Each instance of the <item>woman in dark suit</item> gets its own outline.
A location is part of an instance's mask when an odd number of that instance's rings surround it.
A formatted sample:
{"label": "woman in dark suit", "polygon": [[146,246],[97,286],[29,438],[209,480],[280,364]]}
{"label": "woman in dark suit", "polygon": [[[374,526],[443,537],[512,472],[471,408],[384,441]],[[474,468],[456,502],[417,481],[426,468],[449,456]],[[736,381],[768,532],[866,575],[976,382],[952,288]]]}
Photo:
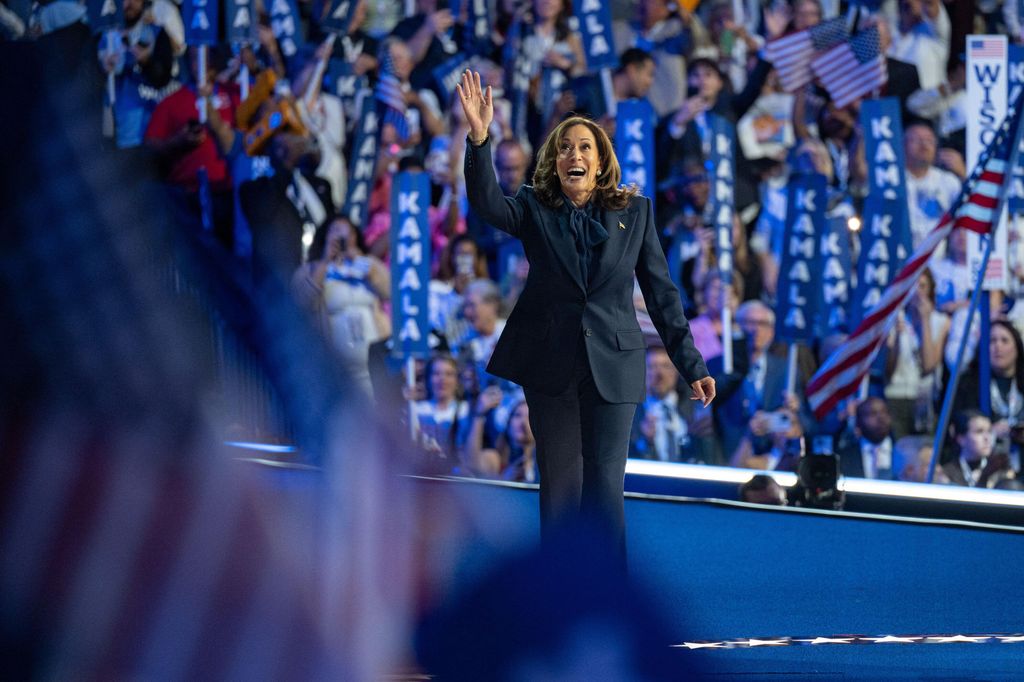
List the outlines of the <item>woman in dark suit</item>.
{"label": "woman in dark suit", "polygon": [[484,221],[521,240],[530,265],[527,281],[486,370],[520,384],[524,389],[537,446],[542,534],[547,535],[560,522],[584,516],[610,531],[613,543],[625,556],[623,487],[630,429],[636,405],[644,400],[645,345],[632,302],[634,274],[638,279],[651,317],[673,361],[693,391],[693,399],[709,404],[715,395],[715,384],[695,346],[659,242],[650,199],[639,196],[635,188],[620,189],[621,171],[608,136],[592,121],[574,116],[558,125],[541,147],[532,186],[524,185],[514,198],[502,196],[495,176],[487,134],[493,115],[491,87],[482,88],[479,74],[466,71],[456,89],[470,128],[464,163],[468,201]]}

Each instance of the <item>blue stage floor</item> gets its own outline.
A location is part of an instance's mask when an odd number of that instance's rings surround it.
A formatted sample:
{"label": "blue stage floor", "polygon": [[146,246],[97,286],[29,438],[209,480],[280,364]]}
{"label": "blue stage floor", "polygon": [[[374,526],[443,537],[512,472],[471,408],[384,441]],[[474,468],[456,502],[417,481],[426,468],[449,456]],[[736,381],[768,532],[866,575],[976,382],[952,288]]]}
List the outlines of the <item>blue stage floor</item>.
{"label": "blue stage floor", "polygon": [[[809,679],[866,680],[916,679],[935,680],[1024,680],[1024,566],[1024,531],[992,526],[903,520],[877,516],[758,507],[731,503],[632,496],[626,502],[630,574],[656,603],[670,640],[663,643],[678,666],[679,679],[805,680]],[[536,491],[532,488],[461,482],[423,483],[442,496],[453,495],[486,518],[476,518],[473,538],[463,548],[462,572],[452,576],[453,584],[483,573],[500,555],[499,533],[524,548],[537,533]],[[809,643],[818,638],[849,639],[846,643]],[[879,640],[890,635],[907,641]]]}

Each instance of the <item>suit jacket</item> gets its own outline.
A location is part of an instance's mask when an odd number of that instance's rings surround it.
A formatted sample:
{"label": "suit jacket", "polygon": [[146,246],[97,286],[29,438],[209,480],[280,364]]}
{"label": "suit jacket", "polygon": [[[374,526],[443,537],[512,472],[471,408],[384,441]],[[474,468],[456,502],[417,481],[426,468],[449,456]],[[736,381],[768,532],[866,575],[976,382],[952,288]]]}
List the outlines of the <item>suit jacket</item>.
{"label": "suit jacket", "polygon": [[[671,461],[696,462],[713,465],[726,465],[720,446],[720,440],[713,434],[707,437],[694,435],[693,428],[699,403],[689,399],[689,388],[680,387],[676,392],[677,398],[676,412],[685,424],[689,442],[680,453],[681,457]],[[647,418],[646,400],[639,404],[635,412],[630,437],[629,458],[659,460],[655,445],[644,437],[641,426]],[[708,415],[712,420],[714,415]]]}
{"label": "suit jacket", "polygon": [[[716,399],[714,411],[716,430],[722,442],[726,460],[732,456],[743,437],[749,433],[748,425],[751,416],[757,409],[770,412],[782,408],[787,376],[787,359],[766,351],[765,375],[759,406],[747,405],[748,397],[744,392],[743,387],[749,367],[745,345],[734,343],[734,349],[739,345],[742,350],[741,354],[734,353],[735,362],[733,374],[722,373],[722,360],[719,355],[712,362],[718,395]],[[806,415],[800,414],[802,422]]]}
{"label": "suit jacket", "polygon": [[[863,455],[861,445],[861,439],[852,432],[846,429],[837,440],[835,451],[840,460],[840,473],[845,477],[865,478]],[[890,480],[896,479],[898,473],[895,469],[896,463],[895,440],[891,439],[890,444],[892,451],[892,465],[890,469]]]}
{"label": "suit jacket", "polygon": [[641,403],[645,395],[645,344],[632,301],[634,272],[639,282],[652,319],[673,361],[688,384],[708,375],[704,361],[694,345],[677,290],[669,276],[667,262],[658,239],[651,200],[635,196],[624,210],[602,210],[601,220],[610,237],[598,248],[589,284],[583,282],[573,235],[561,227],[555,211],[541,204],[532,187],[524,185],[514,198],[502,196],[493,170],[489,140],[479,147],[466,143],[465,175],[468,199],[474,210],[488,223],[521,240],[530,265],[529,277],[488,364],[487,371],[542,393],[555,396],[569,387],[581,333],[597,390],[605,400],[615,403]]}
{"label": "suit jacket", "polygon": [[[240,204],[252,233],[254,254],[284,281],[289,281],[293,272],[301,263],[302,241],[304,219],[286,193],[290,182],[290,174],[279,172],[272,176],[259,178],[245,182],[239,188]],[[329,217],[335,213],[329,184],[321,178],[308,174],[303,175],[316,192]],[[314,258],[318,258],[320,254],[310,254]]]}

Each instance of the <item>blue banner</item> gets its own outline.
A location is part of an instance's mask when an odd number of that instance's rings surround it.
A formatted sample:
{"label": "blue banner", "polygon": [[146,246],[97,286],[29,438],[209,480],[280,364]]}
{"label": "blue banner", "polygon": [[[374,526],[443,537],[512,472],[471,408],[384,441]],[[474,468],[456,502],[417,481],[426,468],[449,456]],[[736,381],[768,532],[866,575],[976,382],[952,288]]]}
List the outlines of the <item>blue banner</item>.
{"label": "blue banner", "polygon": [[533,76],[533,62],[522,52],[523,36],[523,22],[517,19],[511,24],[503,51],[503,67],[507,96],[511,106],[510,125],[515,137],[526,138],[526,123],[530,82]]}
{"label": "blue banner", "polygon": [[618,56],[615,51],[612,32],[610,4],[599,0],[573,0],[573,13],[578,22],[578,30],[585,52],[587,71],[595,72],[605,68],[616,68],[619,63]]}
{"label": "blue banner", "polygon": [[392,311],[394,335],[393,354],[405,357],[411,356],[426,357],[429,353],[428,339],[429,331],[428,299],[431,261],[428,210],[430,204],[431,188],[428,174],[423,172],[402,172],[395,176],[392,188],[390,241],[392,246],[391,266],[393,301]]}
{"label": "blue banner", "polygon": [[460,80],[462,73],[467,69],[468,65],[467,56],[460,52],[447,59],[432,70],[433,77],[439,88],[441,93],[450,93],[455,91],[455,86]]}
{"label": "blue banner", "polygon": [[271,0],[269,11],[272,32],[277,40],[283,57],[290,70],[295,59],[298,55],[299,49],[303,39],[301,34],[300,17],[294,0]]}
{"label": "blue banner", "polygon": [[379,141],[376,101],[371,92],[364,95],[362,111],[357,123],[355,140],[352,147],[347,196],[343,213],[355,226],[364,231],[366,227],[367,208],[374,181]]}
{"label": "blue banner", "polygon": [[218,41],[218,0],[183,0],[182,7],[182,15],[185,32],[185,43],[191,46],[208,45],[216,45]]}
{"label": "blue banner", "polygon": [[359,122],[359,112],[356,108],[359,93],[363,92],[372,98],[372,91],[369,86],[369,79],[365,74],[359,75],[354,73],[353,64],[339,59],[332,58],[328,63],[322,86],[324,91],[336,95],[341,101],[345,117],[347,129],[351,132]]}
{"label": "blue banner", "polygon": [[335,32],[340,35],[344,35],[348,32],[354,11],[357,5],[359,0],[331,0],[330,7],[327,15],[322,22],[322,26],[325,30]]}
{"label": "blue banner", "polygon": [[122,26],[124,22],[121,0],[88,0],[86,9],[90,27],[93,33],[98,33]]}
{"label": "blue banner", "polygon": [[819,174],[793,175],[789,183],[783,254],[779,274],[776,314],[776,338],[787,342],[810,341],[815,337],[814,321],[821,295],[820,289],[821,271],[819,241],[825,230],[825,206],[827,199],[827,186],[825,177]]}
{"label": "blue banner", "polygon": [[255,45],[257,41],[257,26],[254,15],[253,0],[225,0],[225,6],[226,20],[225,25],[227,42],[233,45],[250,44]]}
{"label": "blue banner", "polygon": [[470,55],[489,55],[492,50],[491,30],[492,24],[488,0],[452,0],[451,9],[454,16],[458,18],[461,14],[463,2],[466,6],[466,19],[460,47]]}
{"label": "blue banner", "polygon": [[852,267],[848,221],[854,214],[853,205],[848,201],[843,201],[826,215],[825,228],[820,240],[821,285],[821,297],[816,318],[816,336],[821,337],[836,333],[847,333],[852,330],[849,324],[848,309],[851,295],[850,278]]}
{"label": "blue banner", "polygon": [[857,265],[858,283],[850,308],[850,320],[853,325],[859,324],[865,315],[880,299],[882,293],[909,253],[912,245],[910,232],[905,179],[905,164],[902,127],[899,103],[896,98],[864,100],[861,107],[861,124],[865,134],[865,151],[868,170],[868,195],[865,202],[860,239],[860,252]]}
{"label": "blue banner", "polygon": [[[1024,46],[1010,44],[1008,48],[1008,86],[1009,92],[1008,102],[1014,102],[1024,84]],[[1012,176],[1011,181],[1007,194],[1007,209],[1011,216],[1024,214],[1024,154],[1019,154],[1017,165],[1011,169]],[[1024,152],[1024,139],[1022,139],[1020,149]]]}
{"label": "blue banner", "polygon": [[733,238],[735,159],[735,126],[723,117],[715,114],[709,114],[711,141],[710,150],[706,163],[711,184],[710,202],[715,233],[717,268],[721,276],[723,284],[732,284],[733,258]]}
{"label": "blue banner", "polygon": [[655,114],[649,102],[645,99],[629,99],[619,103],[616,123],[615,146],[622,173],[621,181],[623,185],[636,184],[643,195],[654,199],[656,182],[654,162],[654,128]]}

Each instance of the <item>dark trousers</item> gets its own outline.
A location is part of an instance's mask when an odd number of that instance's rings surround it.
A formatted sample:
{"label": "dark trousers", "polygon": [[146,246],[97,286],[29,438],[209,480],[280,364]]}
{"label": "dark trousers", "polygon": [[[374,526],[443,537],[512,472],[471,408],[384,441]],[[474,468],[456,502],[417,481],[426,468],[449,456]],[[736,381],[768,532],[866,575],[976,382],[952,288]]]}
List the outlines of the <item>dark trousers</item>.
{"label": "dark trousers", "polygon": [[595,526],[609,538],[612,550],[625,559],[624,477],[631,427],[636,403],[609,403],[600,396],[595,385],[581,336],[572,379],[568,388],[561,395],[552,396],[525,389],[531,427],[537,442],[536,454],[540,477],[540,506],[542,538],[548,538],[559,527],[581,521]]}

